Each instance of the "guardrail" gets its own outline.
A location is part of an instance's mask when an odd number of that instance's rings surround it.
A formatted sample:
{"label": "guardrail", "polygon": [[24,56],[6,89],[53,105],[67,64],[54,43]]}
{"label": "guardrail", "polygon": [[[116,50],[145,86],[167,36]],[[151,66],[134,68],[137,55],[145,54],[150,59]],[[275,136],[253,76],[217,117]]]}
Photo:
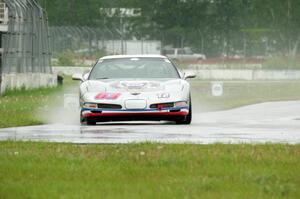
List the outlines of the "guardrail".
{"label": "guardrail", "polygon": [[218,69],[214,70],[189,70],[187,71],[192,71],[196,73],[197,74],[197,78],[203,80],[249,80],[247,81],[256,80],[300,80],[300,70],[223,70]]}

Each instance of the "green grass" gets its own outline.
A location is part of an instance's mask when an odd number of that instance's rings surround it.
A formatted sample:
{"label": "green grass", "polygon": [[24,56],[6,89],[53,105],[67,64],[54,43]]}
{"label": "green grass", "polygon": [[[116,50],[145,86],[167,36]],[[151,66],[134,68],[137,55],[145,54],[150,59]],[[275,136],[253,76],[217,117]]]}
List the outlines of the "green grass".
{"label": "green grass", "polygon": [[193,108],[197,111],[211,111],[224,110],[238,107],[252,104],[273,101],[300,100],[300,81],[258,81],[254,82],[246,81],[223,81],[223,95],[219,97],[212,96],[211,91],[211,82],[203,81],[191,81],[192,89],[193,104]]}
{"label": "green grass", "polygon": [[[3,94],[5,95],[0,96],[0,128],[8,127],[21,126],[42,124],[41,119],[37,115],[37,111],[47,108],[53,100],[58,100],[62,97],[56,94],[63,91],[63,87],[59,86],[60,87],[48,88],[44,88],[28,90],[20,89],[22,90],[10,90]],[[65,80],[65,84],[67,85],[71,84],[71,80],[68,76]]]}
{"label": "green grass", "polygon": [[7,127],[41,124],[42,123],[36,115],[36,110],[37,110],[45,106],[51,102],[50,95],[61,89],[55,88],[45,88],[41,89],[27,91],[11,91],[6,94],[0,98],[0,128]]}
{"label": "green grass", "polygon": [[220,144],[210,145],[172,145],[150,144],[116,145],[84,145],[66,144],[7,142],[0,142],[0,198],[131,198],[192,198],[219,199],[226,198],[230,199],[241,198],[300,198],[300,145],[224,145]]}

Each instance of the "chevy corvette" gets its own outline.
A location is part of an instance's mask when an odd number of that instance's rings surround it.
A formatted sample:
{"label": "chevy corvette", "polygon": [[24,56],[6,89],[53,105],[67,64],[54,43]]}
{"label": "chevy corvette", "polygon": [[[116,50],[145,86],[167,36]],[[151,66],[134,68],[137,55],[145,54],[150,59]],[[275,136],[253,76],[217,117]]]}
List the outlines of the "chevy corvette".
{"label": "chevy corvette", "polygon": [[107,56],[100,58],[89,73],[83,74],[75,74],[72,76],[73,80],[80,80],[80,104],[81,108],[80,117],[81,123],[85,123],[88,125],[94,125],[98,122],[121,121],[173,121],[177,124],[190,124],[192,119],[192,107],[190,90],[190,86],[186,79],[195,77],[194,74],[185,73],[181,74],[174,65],[167,57],[159,55],[117,55],[115,56]]}

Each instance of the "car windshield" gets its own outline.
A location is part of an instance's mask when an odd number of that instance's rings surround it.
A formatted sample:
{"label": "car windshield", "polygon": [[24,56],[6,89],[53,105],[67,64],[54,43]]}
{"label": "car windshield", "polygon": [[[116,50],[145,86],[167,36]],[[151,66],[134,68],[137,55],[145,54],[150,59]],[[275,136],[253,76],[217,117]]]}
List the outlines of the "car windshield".
{"label": "car windshield", "polygon": [[103,79],[110,79],[131,78],[143,78],[141,79],[148,78],[179,78],[179,75],[176,69],[168,59],[158,58],[120,58],[116,59],[107,59],[99,61],[94,67],[91,73],[89,78],[90,80]]}

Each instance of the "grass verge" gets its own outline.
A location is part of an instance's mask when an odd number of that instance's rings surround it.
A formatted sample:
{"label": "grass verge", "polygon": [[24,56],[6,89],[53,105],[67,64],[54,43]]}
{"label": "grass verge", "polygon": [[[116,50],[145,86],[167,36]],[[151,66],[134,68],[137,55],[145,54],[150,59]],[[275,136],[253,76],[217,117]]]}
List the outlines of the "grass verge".
{"label": "grass verge", "polygon": [[46,106],[50,103],[51,99],[51,95],[62,89],[60,88],[43,88],[39,89],[24,91],[10,91],[0,98],[0,128],[7,127],[21,126],[30,125],[36,125],[42,123],[36,115],[35,111],[42,108]]}
{"label": "grass verge", "polygon": [[[42,121],[36,113],[38,110],[42,110],[46,109],[53,100],[57,100],[61,98],[61,96],[58,96],[57,93],[62,92],[65,87],[60,86],[52,88],[43,88],[28,90],[20,89],[22,90],[13,90],[7,91],[4,95],[0,96],[0,128],[9,127],[22,126],[42,124]],[[69,85],[72,84],[70,77],[65,77],[65,85]]]}
{"label": "grass verge", "polygon": [[273,101],[300,100],[300,81],[223,81],[223,95],[218,97],[213,96],[211,88],[212,86],[212,82],[204,81],[199,81],[191,81],[192,88],[193,108],[197,111],[213,111],[224,110],[243,106],[252,104]]}
{"label": "grass verge", "polygon": [[83,145],[44,143],[0,142],[0,198],[142,198],[203,198],[207,199],[224,198],[300,198],[300,175],[299,171],[300,165],[300,145],[224,145],[220,144],[210,145],[171,145],[149,144],[115,145]]}

